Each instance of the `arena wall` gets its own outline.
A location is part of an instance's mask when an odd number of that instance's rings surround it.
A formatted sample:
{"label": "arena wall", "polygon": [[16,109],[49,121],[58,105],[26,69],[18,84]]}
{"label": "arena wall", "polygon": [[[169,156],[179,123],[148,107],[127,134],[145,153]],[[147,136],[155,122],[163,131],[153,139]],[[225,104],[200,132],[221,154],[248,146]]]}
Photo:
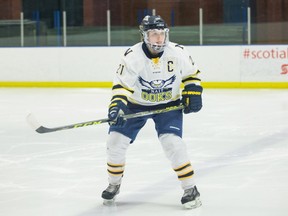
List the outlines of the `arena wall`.
{"label": "arena wall", "polygon": [[[111,87],[114,73],[116,72],[121,57],[128,47],[47,47],[45,48],[0,48],[0,55],[1,62],[0,67],[0,87]],[[268,45],[266,46],[186,46],[201,71],[201,77],[203,82],[203,86],[215,88],[288,88],[288,45]]]}

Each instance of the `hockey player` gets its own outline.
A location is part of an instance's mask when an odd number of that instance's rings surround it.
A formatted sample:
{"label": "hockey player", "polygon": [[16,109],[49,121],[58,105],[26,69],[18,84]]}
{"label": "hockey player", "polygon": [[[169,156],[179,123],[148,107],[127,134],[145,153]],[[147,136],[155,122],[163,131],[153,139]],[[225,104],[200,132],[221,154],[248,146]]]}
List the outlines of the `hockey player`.
{"label": "hockey player", "polygon": [[[194,172],[187,154],[186,145],[182,139],[182,134],[183,112],[179,110],[143,117],[128,119],[124,118],[120,115],[124,114],[157,109],[178,105],[181,103],[185,105],[184,113],[198,112],[202,107],[202,88],[200,84],[200,80],[197,76],[199,72],[192,59],[184,47],[169,41],[169,30],[164,20],[159,16],[145,16],[140,25],[140,30],[142,42],[136,44],[127,50],[122,59],[118,69],[113,83],[111,104],[109,105],[108,117],[111,121],[107,143],[107,156],[108,176],[109,186],[103,191],[102,196],[104,200],[104,204],[110,201],[114,201],[115,197],[119,192],[124,171],[126,150],[135,139],[139,131],[145,124],[148,118],[153,119],[159,140],[167,157],[171,162],[172,167],[176,173],[184,191],[181,201],[185,208],[195,208],[201,206],[200,195],[195,184],[193,176]],[[181,83],[184,83],[184,88],[181,92]]]}

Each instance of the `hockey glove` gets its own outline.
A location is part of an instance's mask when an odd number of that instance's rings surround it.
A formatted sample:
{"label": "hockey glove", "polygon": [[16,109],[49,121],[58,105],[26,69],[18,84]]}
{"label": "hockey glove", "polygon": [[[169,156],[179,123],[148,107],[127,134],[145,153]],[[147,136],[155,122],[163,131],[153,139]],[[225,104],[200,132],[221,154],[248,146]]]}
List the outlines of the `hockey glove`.
{"label": "hockey glove", "polygon": [[125,104],[120,100],[116,100],[110,103],[112,104],[109,105],[108,116],[109,120],[109,125],[112,125],[118,127],[123,127],[125,124],[127,120],[127,119],[124,118],[123,115],[128,113],[129,111],[129,110],[126,104]]}
{"label": "hockey glove", "polygon": [[184,111],[185,114],[193,112],[198,112],[202,107],[202,94],[203,88],[200,86],[193,84],[189,84],[185,86],[182,92],[182,104],[185,106]]}

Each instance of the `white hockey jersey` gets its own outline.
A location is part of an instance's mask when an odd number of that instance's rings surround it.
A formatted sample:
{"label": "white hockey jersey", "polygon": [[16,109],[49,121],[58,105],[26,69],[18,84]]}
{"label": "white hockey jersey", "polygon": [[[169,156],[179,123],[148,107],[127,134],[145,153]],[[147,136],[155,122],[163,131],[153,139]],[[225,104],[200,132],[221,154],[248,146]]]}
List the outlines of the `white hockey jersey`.
{"label": "white hockey jersey", "polygon": [[199,72],[191,57],[184,47],[174,43],[170,42],[169,43],[160,57],[154,58],[149,58],[142,49],[142,42],[140,42],[131,47],[125,52],[117,71],[113,83],[112,99],[123,98],[132,103],[145,106],[153,106],[168,103],[179,99],[181,91],[181,83],[188,84],[193,83],[200,86],[200,80],[197,76]]}

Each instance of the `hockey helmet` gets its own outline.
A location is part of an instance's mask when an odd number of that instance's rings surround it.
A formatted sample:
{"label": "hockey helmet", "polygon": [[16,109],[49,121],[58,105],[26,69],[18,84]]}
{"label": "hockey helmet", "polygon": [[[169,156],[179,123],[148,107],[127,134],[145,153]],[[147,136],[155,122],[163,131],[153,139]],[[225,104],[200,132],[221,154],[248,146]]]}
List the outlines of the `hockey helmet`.
{"label": "hockey helmet", "polygon": [[[155,16],[152,16],[148,15],[144,17],[139,27],[141,36],[146,45],[155,52],[158,53],[163,51],[165,47],[169,42],[169,33],[168,35],[169,30],[166,23],[159,15]],[[156,29],[157,30],[163,31],[164,35],[165,33],[165,38],[164,43],[160,44],[156,43],[153,44],[149,41],[148,32]]]}

